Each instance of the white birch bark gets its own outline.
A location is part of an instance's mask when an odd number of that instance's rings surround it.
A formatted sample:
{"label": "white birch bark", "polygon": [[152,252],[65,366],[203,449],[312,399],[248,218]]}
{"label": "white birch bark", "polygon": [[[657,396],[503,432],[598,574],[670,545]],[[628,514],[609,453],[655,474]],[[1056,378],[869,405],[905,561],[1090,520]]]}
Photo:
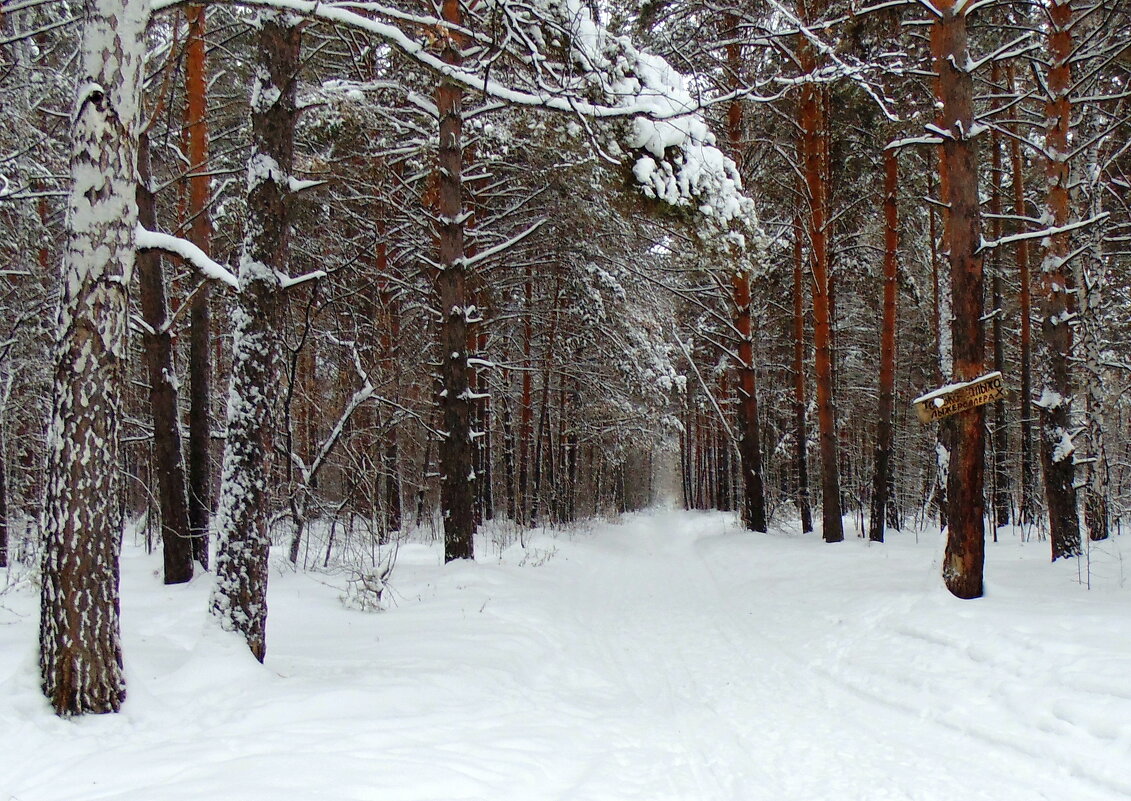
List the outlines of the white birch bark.
{"label": "white birch bark", "polygon": [[80,75],[72,123],[71,188],[55,350],[52,412],[47,437],[47,483],[44,517],[43,579],[40,636],[40,664],[43,690],[60,716],[118,711],[125,695],[119,627],[118,562],[121,541],[118,460],[119,400],[126,351],[128,314],[127,293],[134,262],[137,213],[135,190],[140,85],[148,7],[146,0],[88,0],[85,9]]}

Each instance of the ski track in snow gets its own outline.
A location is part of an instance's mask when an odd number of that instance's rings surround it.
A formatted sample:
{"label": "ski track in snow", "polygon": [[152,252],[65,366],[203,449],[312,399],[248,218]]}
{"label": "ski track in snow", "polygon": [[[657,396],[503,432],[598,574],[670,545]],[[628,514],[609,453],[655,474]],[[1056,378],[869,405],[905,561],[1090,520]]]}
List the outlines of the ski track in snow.
{"label": "ski track in snow", "polygon": [[894,534],[883,547],[854,541],[828,546],[812,535],[744,533],[725,515],[655,512],[574,534],[540,535],[501,554],[483,539],[480,563],[439,566],[437,547],[406,543],[394,574],[395,606],[381,615],[347,610],[338,601],[342,575],[273,570],[266,665],[259,665],[204,620],[210,575],[176,588],[159,584],[159,558],[127,548],[123,568],[123,624],[129,697],[122,715],[56,720],[38,693],[34,651],[36,592],[26,586],[0,597],[0,695],[0,801],[321,801],[824,801],[1112,801],[1131,798],[1131,625],[1125,588],[1085,590],[1072,582],[1071,565],[1048,565],[1044,544],[1009,540],[989,546],[987,598],[969,603],[950,598],[937,577],[938,534]]}

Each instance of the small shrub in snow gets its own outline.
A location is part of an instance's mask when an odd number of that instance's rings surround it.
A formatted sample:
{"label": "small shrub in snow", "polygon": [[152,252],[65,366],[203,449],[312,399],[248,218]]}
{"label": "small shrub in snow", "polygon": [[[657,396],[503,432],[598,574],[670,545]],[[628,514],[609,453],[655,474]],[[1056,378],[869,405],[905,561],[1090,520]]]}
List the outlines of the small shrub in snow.
{"label": "small shrub in snow", "polygon": [[366,612],[384,611],[384,593],[388,585],[388,580],[392,572],[393,562],[389,561],[367,569],[351,569],[345,590],[339,597],[345,607]]}

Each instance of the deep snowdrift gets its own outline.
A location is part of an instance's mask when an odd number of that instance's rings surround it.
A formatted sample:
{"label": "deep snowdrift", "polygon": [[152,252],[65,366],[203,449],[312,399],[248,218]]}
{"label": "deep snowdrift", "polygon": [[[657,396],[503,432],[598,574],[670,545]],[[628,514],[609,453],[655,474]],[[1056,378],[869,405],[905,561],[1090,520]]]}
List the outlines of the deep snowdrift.
{"label": "deep snowdrift", "polygon": [[480,563],[439,566],[440,548],[408,543],[399,552],[390,611],[374,614],[345,609],[339,601],[345,575],[276,569],[272,574],[267,662],[261,667],[235,642],[205,623],[210,576],[170,589],[159,583],[160,557],[126,546],[123,567],[123,621],[129,695],[123,714],[66,721],[56,719],[36,690],[36,594],[27,583],[0,596],[0,801],[127,799],[131,801],[502,800],[641,801],[879,801],[884,799],[1021,801],[1131,798],[1131,609],[1116,541],[1094,556],[1092,592],[1080,585],[1080,564],[1047,565],[1047,544],[1009,537],[988,546],[986,599],[952,600],[938,578],[939,534],[895,534],[881,547],[854,540],[830,547],[814,536],[746,534],[723,516],[664,512],[499,550],[483,540]]}

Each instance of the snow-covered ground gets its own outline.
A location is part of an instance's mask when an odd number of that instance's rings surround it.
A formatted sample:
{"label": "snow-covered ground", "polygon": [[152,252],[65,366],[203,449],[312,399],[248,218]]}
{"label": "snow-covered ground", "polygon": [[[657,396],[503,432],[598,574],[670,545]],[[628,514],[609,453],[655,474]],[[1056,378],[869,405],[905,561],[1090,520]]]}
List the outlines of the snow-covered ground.
{"label": "snow-covered ground", "polygon": [[342,573],[273,571],[266,665],[261,666],[204,621],[209,576],[176,588],[160,584],[158,556],[127,546],[123,566],[123,621],[129,695],[123,714],[66,721],[54,718],[36,688],[36,593],[26,584],[0,596],[0,801],[229,801],[542,801],[672,801],[1099,800],[1131,798],[1131,598],[1115,541],[1094,557],[1092,591],[1081,585],[1077,564],[1049,565],[1047,543],[1022,543],[1011,535],[988,547],[986,598],[974,602],[953,600],[938,580],[939,534],[893,534],[884,546],[853,540],[830,547],[813,535],[743,533],[725,515],[655,512],[569,534],[543,535],[501,551],[483,541],[479,563],[440,566],[438,547],[406,543],[399,552],[389,611],[371,614],[342,607]]}

